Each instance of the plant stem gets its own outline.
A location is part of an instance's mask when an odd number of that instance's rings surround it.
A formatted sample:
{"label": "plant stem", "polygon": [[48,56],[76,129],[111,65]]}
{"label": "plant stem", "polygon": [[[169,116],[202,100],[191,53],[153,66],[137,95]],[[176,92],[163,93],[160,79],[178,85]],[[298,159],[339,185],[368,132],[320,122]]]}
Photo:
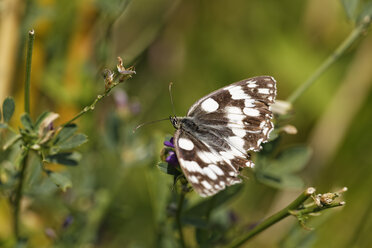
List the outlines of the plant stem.
{"label": "plant stem", "polygon": [[184,239],[181,220],[181,215],[184,201],[185,197],[185,193],[182,188],[181,191],[180,197],[178,203],[176,215],[176,221],[178,229],[180,241],[181,247],[185,248],[186,246]]}
{"label": "plant stem", "polygon": [[17,241],[21,239],[20,233],[19,222],[19,218],[20,206],[23,193],[23,187],[25,176],[25,172],[27,167],[28,153],[28,148],[26,148],[23,152],[23,154],[21,162],[21,170],[19,176],[19,182],[18,186],[16,190],[16,193],[14,205],[14,213],[13,217],[14,227],[14,234]]}
{"label": "plant stem", "polygon": [[274,224],[288,216],[291,215],[290,211],[292,211],[296,209],[300,206],[315,192],[314,188],[311,187],[307,189],[291,203],[286,207],[270,217],[265,220],[252,229],[251,231],[244,235],[240,237],[239,237],[230,244],[224,248],[229,248],[238,247],[256,235]]}
{"label": "plant stem", "polygon": [[355,27],[349,35],[331,55],[321,64],[313,74],[290,95],[287,99],[288,102],[293,103],[321,76],[329,67],[341,57],[345,52],[364,32],[367,28],[371,22],[370,18],[368,16],[363,20],[361,21],[359,25]]}
{"label": "plant stem", "polygon": [[35,34],[34,30],[30,30],[29,32],[28,39],[28,47],[26,61],[26,68],[25,87],[24,102],[24,106],[25,112],[29,114],[30,112],[30,88],[31,68],[32,57],[34,38]]}

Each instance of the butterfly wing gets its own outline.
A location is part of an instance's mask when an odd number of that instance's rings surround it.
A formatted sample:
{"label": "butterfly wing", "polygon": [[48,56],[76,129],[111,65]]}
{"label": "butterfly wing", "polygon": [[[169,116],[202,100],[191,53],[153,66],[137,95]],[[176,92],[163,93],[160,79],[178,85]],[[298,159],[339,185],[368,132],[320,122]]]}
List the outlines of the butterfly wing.
{"label": "butterfly wing", "polygon": [[233,158],[233,156],[219,152],[217,145],[209,145],[200,139],[189,133],[181,129],[177,129],[175,136],[175,147],[179,163],[186,177],[198,194],[204,197],[213,195],[222,190],[227,186],[242,182],[238,177],[239,171],[238,173],[239,164],[244,163],[250,163],[250,160],[239,158]]}
{"label": "butterfly wing", "polygon": [[261,150],[261,143],[266,142],[273,127],[273,123],[271,122],[272,114],[269,105],[275,102],[276,94],[276,82],[274,78],[269,76],[259,76],[237,82],[211,93],[197,101],[189,110],[187,116],[194,118],[197,125],[205,125],[218,130],[223,130],[219,132],[221,137],[229,140],[238,149],[245,152],[250,150],[257,151]]}
{"label": "butterfly wing", "polygon": [[272,115],[270,104],[274,103],[276,95],[276,81],[270,76],[261,76],[237,82],[211,93],[197,101],[190,109],[181,128],[176,131],[175,139],[176,152],[183,172],[196,191],[203,196],[210,196],[230,185],[241,182],[239,177],[239,167],[253,167],[254,165],[250,158],[249,150],[257,151],[261,149],[261,143],[268,140],[270,131],[274,128],[271,121]]}

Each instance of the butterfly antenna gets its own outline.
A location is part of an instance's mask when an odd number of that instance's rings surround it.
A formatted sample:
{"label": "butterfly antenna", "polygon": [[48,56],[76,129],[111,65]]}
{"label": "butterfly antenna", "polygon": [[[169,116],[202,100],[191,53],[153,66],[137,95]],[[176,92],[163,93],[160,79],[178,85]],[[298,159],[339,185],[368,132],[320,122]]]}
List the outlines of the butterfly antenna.
{"label": "butterfly antenna", "polygon": [[175,111],[173,100],[172,93],[172,88],[173,82],[170,82],[169,85],[169,91],[171,104],[173,113],[173,116],[176,116]]}
{"label": "butterfly antenna", "polygon": [[133,133],[135,133],[137,130],[138,129],[146,125],[155,123],[166,120],[169,120],[169,117],[166,118],[157,120],[156,120],[142,123],[138,125],[138,126],[133,129]]}

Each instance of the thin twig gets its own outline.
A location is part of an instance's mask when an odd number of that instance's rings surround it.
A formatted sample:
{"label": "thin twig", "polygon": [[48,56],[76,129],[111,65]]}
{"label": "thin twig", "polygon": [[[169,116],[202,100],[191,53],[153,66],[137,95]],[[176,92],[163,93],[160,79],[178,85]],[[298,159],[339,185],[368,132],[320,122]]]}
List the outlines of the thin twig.
{"label": "thin twig", "polygon": [[29,114],[30,112],[30,88],[31,68],[32,57],[34,38],[35,34],[34,30],[30,30],[28,34],[28,47],[26,61],[26,70],[25,85],[24,102],[24,106],[25,112]]}
{"label": "thin twig", "polygon": [[358,26],[356,26],[350,34],[340,45],[317,69],[313,74],[290,95],[287,99],[288,102],[293,103],[321,76],[331,65],[337,61],[354,42],[364,33],[372,21],[368,15]]}

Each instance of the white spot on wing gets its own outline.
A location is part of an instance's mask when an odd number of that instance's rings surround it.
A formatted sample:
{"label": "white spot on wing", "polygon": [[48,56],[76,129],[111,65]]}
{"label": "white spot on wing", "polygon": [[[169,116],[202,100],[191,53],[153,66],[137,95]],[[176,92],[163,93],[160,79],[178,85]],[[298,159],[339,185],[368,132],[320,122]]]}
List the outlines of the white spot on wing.
{"label": "white spot on wing", "polygon": [[199,151],[197,154],[201,160],[205,163],[216,163],[222,161],[224,160],[219,156],[214,154],[215,153],[204,151]]}
{"label": "white spot on wing", "polygon": [[204,180],[204,181],[201,182],[202,185],[207,189],[212,189],[212,187],[208,182]]}
{"label": "white spot on wing", "polygon": [[250,88],[254,88],[257,87],[256,82],[257,81],[254,81],[250,80],[246,82],[248,87]]}
{"label": "white spot on wing", "polygon": [[184,138],[180,138],[178,141],[178,143],[179,147],[185,150],[191,151],[194,147],[194,145],[192,141],[188,139]]}
{"label": "white spot on wing", "polygon": [[204,167],[203,170],[204,174],[208,176],[210,179],[215,180],[218,178],[216,174],[208,167]]}
{"label": "white spot on wing", "polygon": [[220,176],[224,175],[224,173],[219,167],[214,164],[211,164],[207,167],[209,168],[216,174]]}
{"label": "white spot on wing", "polygon": [[244,129],[238,128],[232,128],[232,132],[236,135],[240,137],[244,137],[246,135],[246,131]]}
{"label": "white spot on wing", "polygon": [[225,157],[225,158],[230,160],[236,157],[231,153],[233,152],[228,152],[220,151],[219,154],[220,152],[221,156]]}
{"label": "white spot on wing", "polygon": [[199,183],[199,181],[196,176],[192,175],[188,178],[192,183]]}
{"label": "white spot on wing", "polygon": [[201,168],[200,167],[197,162],[193,161],[188,161],[181,159],[179,159],[179,161],[182,167],[186,169],[187,171],[192,172],[197,172],[202,174],[203,173]]}
{"label": "white spot on wing", "polygon": [[245,107],[255,107],[255,103],[254,105],[255,100],[253,99],[245,99],[245,103],[244,101],[245,105]]}
{"label": "white spot on wing", "polygon": [[204,111],[208,112],[212,112],[217,110],[219,106],[219,105],[214,99],[210,98],[209,98],[205,100],[204,100],[201,105],[201,107]]}
{"label": "white spot on wing", "polygon": [[247,115],[252,116],[259,116],[260,114],[259,110],[252,108],[244,108],[243,112]]}
{"label": "white spot on wing", "polygon": [[[237,114],[235,115],[243,114],[240,108],[238,107],[229,106],[225,108],[225,112],[231,114]],[[237,118],[236,116],[235,118]]]}
{"label": "white spot on wing", "polygon": [[198,153],[197,151],[197,156],[205,163],[211,163],[211,159],[207,156],[206,152],[200,151]]}
{"label": "white spot on wing", "polygon": [[229,143],[230,143],[236,148],[240,150],[243,150],[244,144],[244,140],[241,138],[237,136],[233,136],[228,138]]}
{"label": "white spot on wing", "polygon": [[249,98],[249,96],[243,91],[241,86],[238,86],[234,87],[230,89],[229,90],[230,93],[232,97],[232,99],[236,100]]}
{"label": "white spot on wing", "polygon": [[258,91],[258,93],[263,94],[269,94],[269,89],[265,88],[259,88]]}

